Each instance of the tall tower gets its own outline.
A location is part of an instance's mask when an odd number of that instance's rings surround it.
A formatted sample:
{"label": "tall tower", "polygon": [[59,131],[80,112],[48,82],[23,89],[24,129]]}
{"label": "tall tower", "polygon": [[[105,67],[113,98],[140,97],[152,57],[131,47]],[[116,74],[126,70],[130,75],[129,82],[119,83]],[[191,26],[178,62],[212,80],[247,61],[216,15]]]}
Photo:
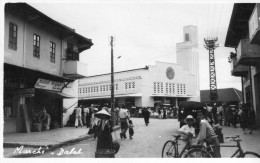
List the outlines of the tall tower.
{"label": "tall tower", "polygon": [[215,38],[210,38],[204,39],[205,43],[204,47],[209,51],[209,69],[210,85],[210,98],[212,102],[216,102],[218,98],[217,90],[216,73],[215,68],[215,64],[214,51],[217,46],[218,48],[218,44],[215,43],[219,40],[218,39],[217,37]]}
{"label": "tall tower", "polygon": [[195,93],[198,98],[196,99],[192,99],[190,100],[200,101],[200,96],[199,77],[199,63],[198,44],[198,31],[197,26],[190,25],[188,26],[183,27],[183,42],[179,43],[176,44],[176,58],[177,64],[178,64],[182,65],[183,69],[188,71],[190,74],[194,76],[194,81],[189,81],[192,86],[193,89],[191,90],[190,91],[193,96]]}

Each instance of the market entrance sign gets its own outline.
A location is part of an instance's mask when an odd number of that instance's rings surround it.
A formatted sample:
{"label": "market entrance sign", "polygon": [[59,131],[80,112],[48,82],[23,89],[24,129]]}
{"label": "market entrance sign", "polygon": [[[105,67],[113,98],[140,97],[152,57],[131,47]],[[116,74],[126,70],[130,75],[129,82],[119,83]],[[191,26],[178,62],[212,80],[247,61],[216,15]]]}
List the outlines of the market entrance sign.
{"label": "market entrance sign", "polygon": [[63,83],[49,80],[39,78],[36,83],[34,87],[40,89],[50,90],[55,91],[61,91],[62,87],[63,87]]}

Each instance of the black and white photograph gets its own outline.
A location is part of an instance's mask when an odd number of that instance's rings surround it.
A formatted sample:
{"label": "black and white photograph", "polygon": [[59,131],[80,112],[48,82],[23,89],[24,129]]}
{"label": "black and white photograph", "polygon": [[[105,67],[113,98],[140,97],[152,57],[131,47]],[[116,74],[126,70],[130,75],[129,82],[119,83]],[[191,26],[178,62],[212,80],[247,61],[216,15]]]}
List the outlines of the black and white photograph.
{"label": "black and white photograph", "polygon": [[109,161],[133,158],[153,158],[157,161],[189,161],[206,158],[215,161],[221,159],[244,158],[251,161],[260,161],[260,13],[260,1],[230,1],[205,0],[197,1],[185,0],[181,1],[173,0],[93,0],[15,1],[1,1],[1,36],[0,47],[2,51],[1,88],[2,92],[1,137],[1,160],[25,161],[25,159],[39,159],[45,163],[47,158],[62,158],[75,158],[85,162],[89,159],[93,161]]}

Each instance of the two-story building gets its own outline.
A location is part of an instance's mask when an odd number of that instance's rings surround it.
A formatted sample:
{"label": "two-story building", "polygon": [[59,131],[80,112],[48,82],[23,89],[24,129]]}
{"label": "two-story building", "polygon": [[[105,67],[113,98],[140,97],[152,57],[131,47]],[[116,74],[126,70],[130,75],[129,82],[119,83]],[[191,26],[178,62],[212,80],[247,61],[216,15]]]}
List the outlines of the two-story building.
{"label": "two-story building", "polygon": [[[155,65],[144,66],[144,68],[134,69],[114,73],[114,82],[115,104],[117,106],[124,104],[128,107],[132,106],[141,107],[154,107],[158,104],[170,104],[177,107],[180,101],[185,101],[189,100],[196,101],[200,101],[199,77],[198,42],[197,27],[192,25],[183,27],[183,35],[184,41],[176,44],[177,63],[156,62]],[[102,105],[110,103],[111,93],[111,73],[107,74],[104,74],[86,77],[79,80],[78,91],[80,103],[87,104],[85,105],[97,104]]]}
{"label": "two-story building", "polygon": [[80,53],[85,50],[90,48],[93,44],[91,40],[80,35],[75,30],[56,21],[26,3],[5,3],[5,9],[4,32],[4,102],[4,133],[17,132],[30,132],[32,125],[32,114],[44,107],[51,117],[51,128],[61,127],[66,124],[67,120],[73,109],[68,111],[67,113],[63,113],[63,107],[67,108],[73,105],[77,104],[78,91],[78,87],[77,79],[86,76],[86,65],[79,62]]}
{"label": "two-story building", "polygon": [[237,77],[241,77],[243,99],[243,103],[251,107],[252,113],[255,113],[249,118],[259,126],[260,126],[260,18],[260,4],[250,3],[236,3],[234,5],[228,29],[225,42],[226,47],[234,48],[234,51],[230,53],[229,61],[231,64],[231,74]]}

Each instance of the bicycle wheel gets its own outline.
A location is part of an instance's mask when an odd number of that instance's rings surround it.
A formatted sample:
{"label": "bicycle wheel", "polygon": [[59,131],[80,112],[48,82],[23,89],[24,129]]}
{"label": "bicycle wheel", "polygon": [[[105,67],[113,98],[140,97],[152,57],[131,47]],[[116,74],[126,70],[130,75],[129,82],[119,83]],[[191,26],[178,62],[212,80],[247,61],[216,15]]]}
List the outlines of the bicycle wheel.
{"label": "bicycle wheel", "polygon": [[248,152],[245,152],[244,158],[260,158],[260,155],[254,152],[246,151]]}
{"label": "bicycle wheel", "polygon": [[190,150],[184,155],[184,158],[212,158],[211,154],[208,152],[202,149],[195,148]]}
{"label": "bicycle wheel", "polygon": [[170,140],[166,142],[163,147],[162,152],[162,158],[171,158],[175,157],[176,148],[175,146],[175,142],[171,140]]}

